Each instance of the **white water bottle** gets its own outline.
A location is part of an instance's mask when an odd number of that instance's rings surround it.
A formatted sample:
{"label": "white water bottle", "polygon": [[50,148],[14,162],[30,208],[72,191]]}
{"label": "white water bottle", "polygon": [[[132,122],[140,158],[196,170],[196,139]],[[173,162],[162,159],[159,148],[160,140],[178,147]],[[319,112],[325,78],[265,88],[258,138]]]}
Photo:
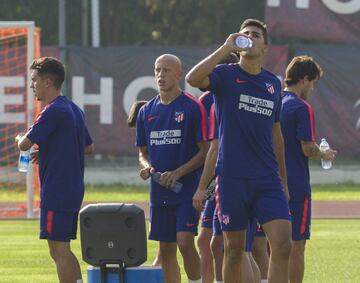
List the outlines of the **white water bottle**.
{"label": "white water bottle", "polygon": [[[179,193],[181,190],[183,185],[182,184],[182,183],[176,181],[174,186],[173,187],[169,187],[170,190],[176,193]],[[151,173],[151,175],[154,181],[160,184],[161,184],[160,181],[161,173],[159,172],[153,172],[155,173]]]}
{"label": "white water bottle", "polygon": [[30,161],[30,150],[26,150],[28,151],[20,151],[18,163],[18,171],[21,172],[26,173],[28,170],[29,165]]}
{"label": "white water bottle", "polygon": [[246,49],[248,49],[252,47],[253,43],[251,39],[247,37],[241,35],[239,36],[235,39],[235,43],[238,47]]}
{"label": "white water bottle", "polygon": [[[320,145],[319,145],[321,152],[324,152],[330,148],[329,144],[328,143],[325,138],[322,138],[321,141]],[[321,159],[321,165],[323,169],[330,169],[332,166],[332,162],[331,160],[327,160]]]}

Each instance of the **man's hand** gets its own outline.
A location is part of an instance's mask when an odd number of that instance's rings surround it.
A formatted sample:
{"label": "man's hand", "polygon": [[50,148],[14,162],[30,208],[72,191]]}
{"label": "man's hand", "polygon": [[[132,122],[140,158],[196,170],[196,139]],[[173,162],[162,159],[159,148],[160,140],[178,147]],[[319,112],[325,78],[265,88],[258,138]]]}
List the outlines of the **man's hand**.
{"label": "man's hand", "polygon": [[139,173],[140,177],[144,180],[147,180],[150,176],[152,174],[149,174],[155,172],[154,168],[149,166],[150,167],[147,167],[140,169]]}
{"label": "man's hand", "polygon": [[15,141],[17,145],[19,141],[24,135],[24,133],[20,133],[15,137]]}
{"label": "man's hand", "polygon": [[248,48],[244,48],[238,47],[235,43],[236,38],[239,36],[249,37],[247,35],[240,33],[233,33],[229,35],[225,42],[223,46],[225,47],[232,52],[239,52],[243,51],[248,50]]}
{"label": "man's hand", "polygon": [[328,149],[325,151],[321,152],[321,158],[325,160],[334,161],[336,159],[337,151],[332,149]]}
{"label": "man's hand", "polygon": [[40,150],[37,149],[33,150],[30,154],[30,158],[32,163],[34,164],[38,164],[38,160],[39,162],[38,157],[39,151]]}
{"label": "man's hand", "polygon": [[181,176],[178,170],[173,170],[175,171],[166,171],[161,174],[160,181],[161,185],[168,188],[176,186],[175,185],[176,181],[178,181],[181,177]]}
{"label": "man's hand", "polygon": [[205,193],[205,189],[198,187],[198,188],[194,195],[192,200],[193,206],[196,210],[200,212],[204,210],[204,203]]}

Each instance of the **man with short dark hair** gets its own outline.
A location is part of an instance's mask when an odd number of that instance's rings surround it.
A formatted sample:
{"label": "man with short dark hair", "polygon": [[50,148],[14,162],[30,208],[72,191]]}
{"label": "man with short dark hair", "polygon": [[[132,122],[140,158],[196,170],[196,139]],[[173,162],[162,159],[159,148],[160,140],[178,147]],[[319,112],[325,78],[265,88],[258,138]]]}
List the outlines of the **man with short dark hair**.
{"label": "man with short dark hair", "polygon": [[289,264],[289,283],[301,283],[304,275],[304,256],[306,240],[310,238],[311,206],[311,190],[308,159],[310,158],[317,159],[334,160],[337,152],[331,149],[322,152],[319,147],[315,142],[315,124],[313,111],[311,105],[307,101],[314,87],[315,82],[322,76],[322,70],[318,63],[312,58],[308,56],[295,56],[287,67],[286,74],[284,82],[285,88],[282,94],[282,102],[281,125],[285,143],[285,156],[287,171],[287,175],[290,198],[289,204],[292,217],[292,247]]}
{"label": "man with short dark hair", "polygon": [[46,105],[29,130],[25,135],[19,134],[16,139],[20,150],[28,150],[36,143],[39,148],[30,155],[33,162],[39,163],[39,172],[41,188],[40,195],[40,239],[47,239],[50,253],[56,264],[58,276],[60,283],[78,283],[82,282],[81,272],[78,260],[72,252],[70,246],[70,240],[76,239],[78,216],[84,194],[84,153],[93,153],[94,147],[86,126],[84,114],[79,107],[61,94],[61,86],[65,77],[64,65],[58,60],[49,56],[34,60],[31,66],[31,86],[38,101],[42,101]]}
{"label": "man with short dark hair", "polygon": [[[194,87],[211,90],[214,94],[215,105],[219,127],[219,155],[216,168],[216,174],[218,178],[218,188],[217,192],[224,240],[224,262],[223,267],[224,283],[240,283],[241,273],[252,274],[250,265],[242,266],[242,262],[246,262],[245,243],[245,229],[250,218],[255,216],[261,225],[269,241],[271,252],[269,270],[269,283],[284,283],[288,281],[288,262],[291,246],[291,230],[290,215],[287,200],[287,187],[283,140],[280,125],[281,95],[281,84],[275,75],[262,68],[262,62],[267,46],[267,28],[263,22],[253,19],[248,19],[243,22],[238,33],[230,34],[225,43],[210,55],[195,66],[186,76],[188,83]],[[217,65],[219,61],[231,52],[240,52],[240,64],[224,65]],[[248,37],[252,42],[252,46],[243,48],[236,45],[235,41],[238,36]],[[253,282],[253,278],[248,278],[245,282]]]}

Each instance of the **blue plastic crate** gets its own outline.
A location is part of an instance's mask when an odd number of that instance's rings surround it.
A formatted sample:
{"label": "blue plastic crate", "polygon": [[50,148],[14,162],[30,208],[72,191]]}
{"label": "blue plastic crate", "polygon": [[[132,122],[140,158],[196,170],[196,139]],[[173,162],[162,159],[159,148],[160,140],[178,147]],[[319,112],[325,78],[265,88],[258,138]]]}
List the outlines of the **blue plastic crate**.
{"label": "blue plastic crate", "polygon": [[[125,269],[125,282],[120,283],[164,283],[163,273],[161,267],[143,266],[137,267],[130,267]],[[100,267],[89,266],[87,269],[87,273],[88,283],[100,283]],[[119,276],[118,267],[107,267],[107,271],[105,277],[105,283],[119,283]]]}

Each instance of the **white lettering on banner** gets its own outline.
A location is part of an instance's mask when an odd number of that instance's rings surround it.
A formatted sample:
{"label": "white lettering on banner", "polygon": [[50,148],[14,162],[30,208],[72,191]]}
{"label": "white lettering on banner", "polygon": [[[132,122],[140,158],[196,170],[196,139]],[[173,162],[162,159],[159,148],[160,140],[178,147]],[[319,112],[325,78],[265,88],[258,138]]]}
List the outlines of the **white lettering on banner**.
{"label": "white lettering on banner", "polygon": [[[352,14],[357,13],[360,9],[360,0],[350,0],[346,2],[345,2],[338,0],[321,0],[324,5],[330,10],[335,13],[342,14]],[[309,9],[310,4],[310,0],[296,0],[296,8],[301,9]],[[272,7],[280,7],[280,0],[267,0],[267,6]]]}
{"label": "white lettering on banner", "polygon": [[[308,9],[309,7],[309,1],[311,0],[296,0],[296,7],[300,9]],[[280,0],[267,0],[267,6],[272,7],[280,7]]]}
{"label": "white lettering on banner", "polygon": [[350,14],[357,13],[359,10],[360,12],[360,0],[351,0],[346,2],[342,2],[338,0],[322,0],[322,1],[327,8],[336,13],[343,14]]}
{"label": "white lettering on banner", "polygon": [[91,94],[85,93],[85,83],[84,77],[80,77],[74,76],[72,79],[72,99],[83,111],[85,105],[100,105],[100,124],[113,124],[113,78],[100,78],[100,94]]}
{"label": "white lettering on banner", "polygon": [[139,94],[142,90],[150,88],[157,90],[157,86],[156,85],[154,76],[144,76],[135,79],[129,83],[127,87],[124,92],[123,99],[123,106],[126,113],[128,116],[131,107],[133,103],[137,100]]}
{"label": "white lettering on banner", "polygon": [[240,97],[239,110],[243,110],[263,115],[270,116],[272,115],[272,111],[274,107],[274,102],[269,100],[257,98],[243,94],[241,94]]}
{"label": "white lettering on banner", "polygon": [[5,112],[5,105],[22,105],[24,102],[24,94],[5,94],[5,89],[13,87],[25,87],[25,78],[22,76],[1,76],[0,79],[0,124],[21,123],[25,123],[26,121],[25,113],[15,113]]}
{"label": "white lettering on banner", "polygon": [[150,136],[150,145],[162,145],[177,144],[181,144],[181,131],[182,130],[178,129],[177,130],[173,130],[155,131],[151,131]]}
{"label": "white lettering on banner", "polygon": [[[357,130],[360,129],[360,116],[358,119],[355,127]],[[360,99],[354,104],[354,108],[358,108],[359,107],[360,109]]]}

